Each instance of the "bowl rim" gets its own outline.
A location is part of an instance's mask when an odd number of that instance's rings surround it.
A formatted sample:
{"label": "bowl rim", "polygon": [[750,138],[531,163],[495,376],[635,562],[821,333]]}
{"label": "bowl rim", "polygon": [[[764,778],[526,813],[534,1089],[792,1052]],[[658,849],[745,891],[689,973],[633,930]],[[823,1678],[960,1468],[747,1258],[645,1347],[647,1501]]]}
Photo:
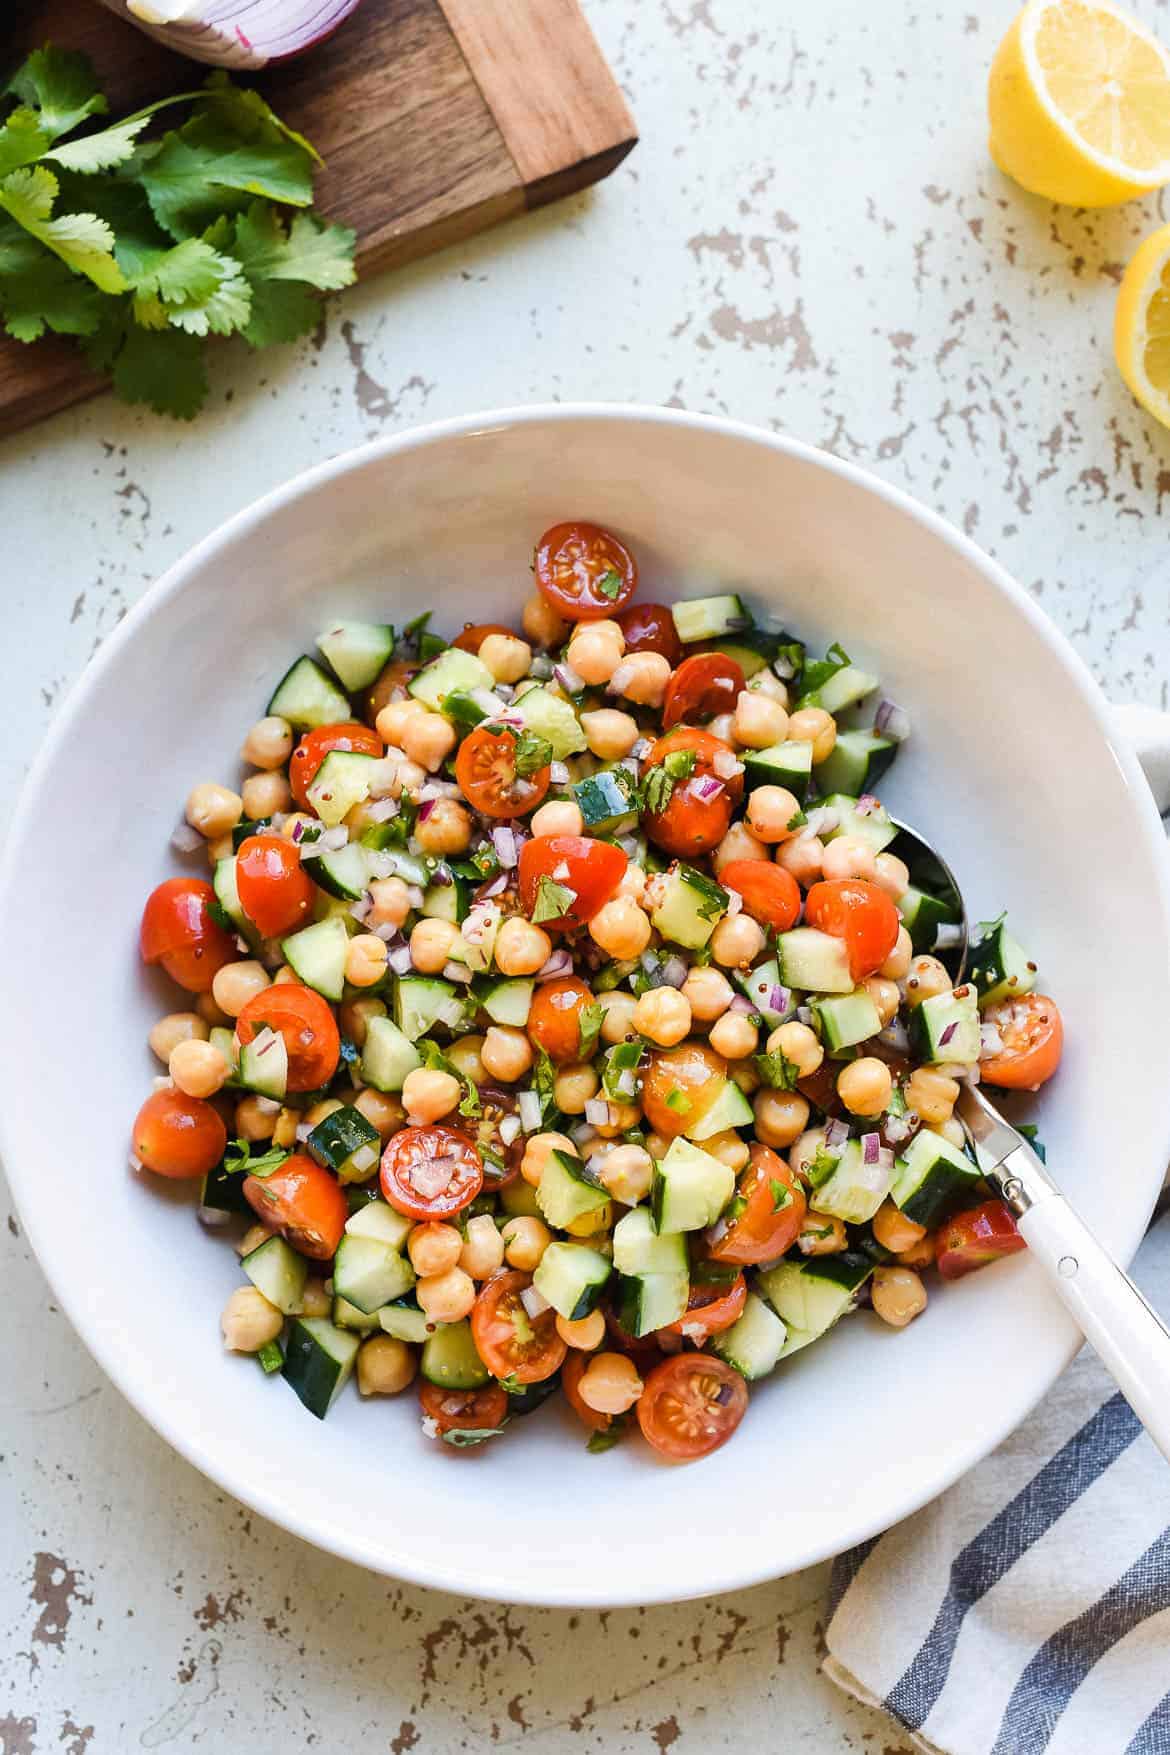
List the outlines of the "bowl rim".
{"label": "bowl rim", "polygon": [[[526,404],[445,417],[364,442],[296,474],[231,515],[181,555],[144,593],[100,647],[67,692],[24,779],[0,860],[0,910],[16,882],[22,844],[33,824],[42,780],[102,676],[150,618],[162,612],[217,551],[266,523],[284,507],[369,463],[457,439],[520,426],[601,421],[701,430],[759,446],[837,476],[888,504],[955,551],[1031,626],[1073,678],[1131,798],[1157,880],[1163,916],[1170,938],[1170,868],[1163,826],[1136,756],[1117,734],[1101,687],[1068,639],[1003,567],[938,512],[870,471],[797,438],[725,416],[646,404],[575,401]],[[26,1187],[4,1106],[0,1106],[0,1151],[24,1232],[60,1307],[90,1355],[139,1415],[180,1455],[220,1488],[281,1528],[368,1571],[479,1599],[558,1608],[613,1607],[686,1600],[749,1587],[817,1564],[877,1534],[866,1517],[843,1518],[839,1538],[798,1547],[780,1575],[764,1554],[715,1565],[683,1595],[631,1591],[593,1592],[518,1584],[516,1592],[502,1590],[499,1578],[439,1558],[432,1564],[374,1559],[340,1527],[324,1504],[307,1516],[205,1446],[198,1434],[154,1405],[151,1386],[135,1375],[132,1349],[86,1335],[84,1302],[68,1279],[54,1277],[52,1233],[30,1178]],[[1064,1318],[1068,1332],[1057,1371],[1044,1373],[1020,1406],[1019,1398],[990,1423],[984,1420],[927,1486],[915,1475],[894,1502],[886,1529],[928,1504],[997,1448],[1042,1399],[1083,1343],[1079,1330]],[[1161,1158],[1145,1206],[1139,1206],[1119,1257],[1128,1263],[1143,1236],[1161,1187],[1162,1167],[1170,1157],[1170,1099],[1166,1100]]]}

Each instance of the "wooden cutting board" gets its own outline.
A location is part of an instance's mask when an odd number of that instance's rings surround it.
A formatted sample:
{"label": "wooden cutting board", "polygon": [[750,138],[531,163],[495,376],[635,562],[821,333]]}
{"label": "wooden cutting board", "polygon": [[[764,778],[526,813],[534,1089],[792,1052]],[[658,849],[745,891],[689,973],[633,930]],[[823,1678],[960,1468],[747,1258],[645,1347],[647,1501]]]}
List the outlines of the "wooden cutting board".
{"label": "wooden cutting board", "polygon": [[[253,77],[280,116],[311,139],[327,162],[316,181],[316,210],[358,232],[358,268],[363,276],[409,261],[600,180],[617,166],[636,142],[635,123],[576,0],[367,0],[336,34],[299,60]],[[27,52],[49,40],[90,54],[115,118],[193,83],[193,67],[89,0],[0,0],[10,22],[0,26],[0,80]],[[104,388],[72,343],[50,339],[27,346],[0,335],[0,434],[13,432]]]}

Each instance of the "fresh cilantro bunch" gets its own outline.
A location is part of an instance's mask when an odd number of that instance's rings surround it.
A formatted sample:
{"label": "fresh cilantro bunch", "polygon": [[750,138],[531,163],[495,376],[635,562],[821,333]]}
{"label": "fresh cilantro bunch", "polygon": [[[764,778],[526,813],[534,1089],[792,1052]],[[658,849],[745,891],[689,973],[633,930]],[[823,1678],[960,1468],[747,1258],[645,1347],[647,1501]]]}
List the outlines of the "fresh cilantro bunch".
{"label": "fresh cilantro bunch", "polygon": [[[78,337],[92,366],[109,374],[120,397],[184,419],[192,418],[206,398],[204,347],[207,336],[239,333],[254,348],[293,340],[316,327],[321,312],[317,293],[340,289],[355,280],[353,231],[321,222],[310,210],[317,154],[305,139],[283,125],[259,95],[213,73],[203,89],[169,98],[99,131],[76,132],[109,108],[86,56],[49,46],[30,55],[0,94],[0,315],[9,336],[33,343],[48,331]],[[177,104],[191,109],[181,126],[147,142],[142,136],[156,113]]]}

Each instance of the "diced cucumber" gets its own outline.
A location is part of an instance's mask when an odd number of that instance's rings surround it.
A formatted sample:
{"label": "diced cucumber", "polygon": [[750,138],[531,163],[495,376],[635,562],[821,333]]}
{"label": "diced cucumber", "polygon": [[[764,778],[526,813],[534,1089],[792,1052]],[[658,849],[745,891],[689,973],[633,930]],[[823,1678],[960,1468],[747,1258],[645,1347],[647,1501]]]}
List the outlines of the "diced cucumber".
{"label": "diced cucumber", "polygon": [[473,692],[458,689],[448,693],[444,699],[444,713],[452,722],[461,736],[498,711],[500,704],[498,697],[491,696],[492,706],[487,705],[490,691],[480,690]]}
{"label": "diced cucumber", "polygon": [[479,994],[479,1003],[494,1023],[515,1028],[522,1028],[526,1025],[531,1007],[535,983],[531,978],[505,978],[485,983]]}
{"label": "diced cucumber", "polygon": [[774,785],[789,790],[801,804],[806,798],[812,771],[812,743],[793,740],[786,740],[762,750],[748,750],[743,753],[745,790],[749,793],[762,785]]}
{"label": "diced cucumber", "polygon": [[652,924],[664,937],[686,948],[697,949],[707,944],[717,924],[726,914],[729,901],[728,892],[711,879],[689,866],[677,861],[666,872],[653,880],[655,893],[660,893],[660,899],[651,914]]}
{"label": "diced cucumber", "polygon": [[249,837],[271,831],[271,817],[253,819],[241,818],[231,830],[232,849],[237,853],[245,840]]}
{"label": "diced cucumber", "polygon": [[622,985],[625,980],[639,968],[638,959],[621,959],[604,965],[598,973],[592,977],[592,986],[595,993],[610,992]]}
{"label": "diced cucumber", "polygon": [[588,1179],[583,1160],[555,1149],[549,1154],[536,1190],[536,1199],[540,1212],[553,1228],[564,1229],[574,1221],[599,1210],[607,1204],[610,1198],[606,1189]]}
{"label": "diced cucumber", "polygon": [[710,1343],[712,1350],[736,1368],[749,1381],[759,1379],[772,1371],[779,1360],[787,1335],[786,1327],[770,1305],[749,1291],[742,1314],[730,1328],[712,1337]]}
{"label": "diced cucumber", "polygon": [[380,1325],[378,1313],[366,1313],[340,1296],[334,1296],[331,1314],[333,1323],[339,1328],[367,1334],[378,1331]]}
{"label": "diced cucumber", "polygon": [[272,1236],[241,1259],[241,1267],[258,1291],[284,1315],[295,1315],[301,1310],[309,1265],[307,1259],[299,1254],[281,1237]]}
{"label": "diced cucumber", "polygon": [[1000,919],[972,947],[969,972],[978,990],[980,1006],[993,1005],[1004,999],[1022,996],[1034,990],[1037,978],[1037,967]]}
{"label": "diced cucumber", "polygon": [[316,645],[347,691],[352,694],[371,685],[389,660],[394,650],[394,630],[390,625],[356,621],[337,621],[317,637]]}
{"label": "diced cucumber", "polygon": [[755,627],[705,642],[702,649],[726,656],[739,666],[747,680],[769,667],[779,650],[781,639],[779,635]]}
{"label": "diced cucumber", "polygon": [[345,965],[349,934],[343,919],[337,915],[313,924],[282,940],[282,950],[287,961],[302,982],[331,1001],[340,1002],[344,993]]}
{"label": "diced cucumber", "polygon": [[375,1198],[364,1204],[351,1214],[345,1225],[346,1235],[374,1239],[397,1251],[401,1251],[413,1226],[414,1222],[380,1199]]}
{"label": "diced cucumber", "polygon": [[549,742],[554,759],[562,761],[587,749],[587,742],[576,712],[570,702],[539,687],[530,690],[510,705],[510,714],[519,717],[524,727]]}
{"label": "diced cucumber", "polygon": [[[733,971],[733,979],[770,1027],[774,1028],[792,1016],[794,1003],[781,981],[778,962],[773,957],[749,971]],[[785,1003],[778,1007],[774,1002],[777,997]]]}
{"label": "diced cucumber", "polygon": [[443,884],[433,883],[426,888],[421,913],[427,918],[441,919],[457,926],[467,917],[471,904],[471,886],[466,879],[453,875],[451,881]]}
{"label": "diced cucumber", "polygon": [[670,1272],[624,1276],[620,1281],[617,1301],[619,1322],[628,1334],[639,1338],[680,1319],[686,1313],[689,1296],[689,1277],[685,1270]]}
{"label": "diced cucumber", "polygon": [[651,1189],[651,1211],[659,1235],[701,1230],[714,1223],[735,1192],[735,1175],[731,1168],[686,1139],[676,1138],[672,1142],[664,1158],[656,1164]]}
{"label": "diced cucumber", "polygon": [[726,594],[677,602],[670,607],[679,639],[684,643],[716,639],[751,627],[752,620],[737,594]]}
{"label": "diced cucumber", "polygon": [[659,1236],[648,1208],[639,1206],[630,1209],[618,1220],[613,1232],[613,1263],[616,1270],[626,1276],[687,1272],[688,1262],[685,1236],[681,1233]]}
{"label": "diced cucumber", "polygon": [[891,821],[885,808],[875,800],[868,801],[862,809],[860,799],[841,794],[834,794],[821,799],[823,807],[836,813],[837,821],[833,827],[821,831],[821,839],[826,842],[842,836],[860,840],[870,847],[875,854],[885,849],[897,837],[898,829]]}
{"label": "diced cucumber", "polygon": [[819,707],[834,715],[855,704],[873,692],[878,686],[879,678],[851,664],[846,664],[837,670],[819,687],[801,695],[799,702],[800,708]]}
{"label": "diced cucumber", "polygon": [[435,1326],[412,1299],[401,1299],[383,1306],[378,1312],[378,1320],[382,1329],[396,1338],[412,1344],[423,1344]]}
{"label": "diced cucumber", "polygon": [[590,1247],[553,1240],[547,1247],[533,1274],[533,1286],[562,1317],[569,1321],[576,1321],[590,1314],[598,1303],[611,1272],[610,1260]]}
{"label": "diced cucumber", "polygon": [[328,1319],[301,1317],[292,1322],[286,1345],[283,1375],[308,1410],[319,1418],[324,1418],[351,1375],[359,1345],[358,1337],[334,1326]]}
{"label": "diced cucumber", "polygon": [[492,674],[477,656],[453,646],[442,652],[421,670],[408,685],[409,694],[434,710],[442,710],[447,696],[456,692],[466,694],[476,689],[492,690],[494,682]]}
{"label": "diced cucumber", "polygon": [[637,784],[628,769],[616,766],[577,781],[571,791],[581,812],[583,831],[586,835],[605,835],[622,833],[637,827],[638,821]]}
{"label": "diced cucumber", "polygon": [[449,952],[449,960],[463,964],[474,973],[484,973],[490,968],[496,939],[503,921],[503,913],[498,901],[489,899],[474,904],[469,911],[459,935]]}
{"label": "diced cucumber", "polygon": [[928,997],[913,1011],[913,1036],[924,1057],[934,1063],[974,1063],[980,1058],[981,1032],[976,991],[973,983],[964,983],[960,988]]}
{"label": "diced cucumber", "polygon": [[265,1375],[271,1375],[281,1370],[283,1366],[283,1353],[277,1339],[265,1343],[258,1349],[254,1356]]}
{"label": "diced cucumber", "polygon": [[424,977],[403,977],[396,980],[394,1000],[395,1020],[400,1031],[411,1043],[416,1042],[440,1023],[456,1034],[470,1027],[472,1008],[470,1000],[452,982]]}
{"label": "diced cucumber", "polygon": [[312,1129],[305,1143],[307,1151],[319,1162],[336,1173],[342,1182],[361,1182],[369,1179],[377,1169],[381,1152],[380,1134],[356,1107],[348,1105],[327,1116]]}
{"label": "diced cucumber", "polygon": [[353,807],[367,800],[378,758],[354,751],[334,750],[327,753],[305,791],[310,805],[326,827],[338,827]]}
{"label": "diced cucumber", "polygon": [[243,1193],[244,1176],[237,1171],[226,1171],[221,1163],[205,1174],[201,1187],[199,1206],[213,1211],[252,1216],[253,1210]]}
{"label": "diced cucumber", "polygon": [[430,882],[430,875],[426,861],[393,844],[389,838],[400,818],[387,823],[367,826],[361,833],[361,844],[380,857],[371,860],[371,876],[376,877],[399,876],[406,884],[424,887]]}
{"label": "diced cucumber", "polygon": [[244,1088],[275,1101],[282,1101],[287,1092],[288,1062],[287,1045],[279,1032],[264,1027],[249,1043],[241,1045],[239,1059],[239,1082]]}
{"label": "diced cucumber", "polygon": [[960,1150],[939,1134],[928,1128],[922,1128],[914,1137],[896,1163],[890,1192],[895,1203],[910,1220],[929,1229],[935,1225],[948,1205],[958,1196],[968,1194],[979,1178],[979,1168]]}
{"label": "diced cucumber", "polygon": [[881,1021],[873,1000],[863,986],[846,995],[828,997],[813,1001],[812,1009],[820,1024],[820,1031],[825,1048],[830,1052],[852,1046],[878,1034],[881,1029]]}
{"label": "diced cucumber", "polygon": [[682,1129],[687,1139],[699,1142],[731,1129],[741,1128],[752,1123],[754,1119],[751,1105],[734,1081],[728,1078],[723,1083],[711,1103],[696,1120],[687,1122]]}
{"label": "diced cucumber", "polygon": [[960,917],[950,899],[932,894],[912,884],[904,892],[897,905],[903,924],[910,936],[914,951],[918,954],[935,951],[940,926],[956,923]]}
{"label": "diced cucumber", "polygon": [[839,1218],[847,1223],[860,1224],[872,1218],[890,1191],[892,1172],[878,1163],[866,1164],[860,1140],[850,1139],[845,1145],[831,1174],[816,1189],[811,1201],[815,1211]]}
{"label": "diced cucumber", "polygon": [[409,1260],[385,1243],[369,1236],[356,1235],[347,1231],[338,1243],[333,1270],[333,1281],[336,1294],[367,1314],[373,1313],[386,1303],[403,1296],[413,1288],[416,1276]]}
{"label": "diced cucumber", "polygon": [[860,1255],[843,1254],[810,1257],[802,1261],[785,1261],[757,1275],[757,1285],[786,1327],[787,1334],[780,1358],[789,1356],[820,1337],[855,1305],[857,1291],[872,1271],[872,1262]]}
{"label": "diced cucumber", "polygon": [[235,928],[253,948],[260,943],[260,935],[244,912],[239,899],[237,883],[237,857],[233,855],[216,862],[212,880],[216,898]]}
{"label": "diced cucumber", "polygon": [[357,842],[349,842],[339,849],[303,856],[302,861],[304,869],[316,884],[331,896],[352,902],[359,900],[364,896],[371,878],[370,861],[370,850]]}
{"label": "diced cucumber", "polygon": [[811,927],[798,927],[777,937],[776,944],[778,969],[782,984],[810,992],[850,994],[854,986],[847,948],[844,941]]}
{"label": "diced cucumber", "polygon": [[465,1320],[439,1326],[426,1337],[420,1360],[420,1372],[426,1380],[443,1388],[470,1389],[481,1387],[489,1381],[490,1375],[476,1350],[469,1323]]}
{"label": "diced cucumber", "polygon": [[350,702],[312,658],[302,657],[293,664],[278,684],[267,706],[266,713],[286,719],[295,731],[305,731],[324,725],[348,721],[351,716]]}
{"label": "diced cucumber", "polygon": [[396,1093],[402,1090],[407,1075],[422,1066],[421,1056],[408,1036],[390,1018],[375,1016],[368,1021],[366,1039],[362,1052],[362,1076],[366,1083],[385,1093]]}
{"label": "diced cucumber", "polygon": [[217,1048],[229,1070],[229,1084],[238,1078],[238,1055],[234,1032],[230,1029],[214,1025],[209,1032],[209,1040],[212,1047]]}
{"label": "diced cucumber", "polygon": [[816,780],[822,794],[843,794],[856,798],[872,792],[892,764],[899,746],[892,740],[863,729],[838,731],[834,748],[828,757],[816,766]]}

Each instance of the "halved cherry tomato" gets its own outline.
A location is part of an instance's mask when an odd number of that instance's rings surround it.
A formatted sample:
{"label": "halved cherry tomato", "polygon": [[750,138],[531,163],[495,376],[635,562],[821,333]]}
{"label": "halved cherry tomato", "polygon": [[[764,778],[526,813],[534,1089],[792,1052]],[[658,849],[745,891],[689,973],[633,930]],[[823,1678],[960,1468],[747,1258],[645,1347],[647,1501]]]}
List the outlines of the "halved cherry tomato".
{"label": "halved cherry tomato", "polygon": [[665,694],[662,719],[664,728],[670,728],[684,720],[711,718],[719,714],[734,711],[738,695],[746,687],[743,669],[735,662],[723,654],[705,653],[686,658],[669,680]]}
{"label": "halved cherry tomato", "polygon": [[575,977],[569,976],[541,983],[535,990],[526,1025],[529,1038],[557,1064],[568,1064],[582,1060],[579,1019],[583,1008],[593,1001],[593,993],[585,982]]}
{"label": "halved cherry tomato", "polygon": [[589,1431],[594,1432],[607,1430],[612,1423],[613,1416],[593,1410],[580,1395],[579,1384],[592,1355],[577,1349],[569,1349],[561,1372],[561,1383],[566,1398],[574,1412]]}
{"label": "halved cherry tomato", "polygon": [[742,1313],[746,1302],[747,1286],[742,1272],[730,1283],[701,1278],[703,1263],[693,1265],[686,1314],[665,1328],[664,1332],[678,1335],[701,1346],[712,1336],[729,1329]]}
{"label": "halved cherry tomato", "polygon": [[682,1353],[663,1361],[650,1372],[637,1405],[638,1422],[645,1438],[662,1455],[673,1460],[693,1460],[712,1453],[730,1438],[742,1420],[749,1399],[742,1375],[719,1358],[701,1353]]}
{"label": "halved cherry tomato", "polygon": [[722,1221],[707,1234],[707,1251],[713,1260],[745,1265],[769,1261],[785,1253],[795,1241],[805,1221],[807,1203],[802,1183],[786,1161],[761,1142],[752,1142],[748,1168],[740,1178],[725,1229]]}
{"label": "halved cherry tomato", "polygon": [[938,1234],[936,1265],[941,1276],[948,1280],[957,1279],[995,1260],[1016,1253],[1026,1247],[1011,1211],[1003,1201],[996,1199],[955,1214],[941,1226]]}
{"label": "halved cherry tomato", "polygon": [[263,937],[270,938],[289,933],[310,921],[315,894],[315,887],[295,845],[275,833],[248,836],[241,844],[236,857],[236,882],[241,907]]}
{"label": "halved cherry tomato", "polygon": [[[532,837],[520,849],[518,872],[520,899],[524,911],[530,920],[546,912],[539,905],[543,879],[573,892],[573,899],[561,914],[536,921],[546,928],[567,928],[587,924],[616,892],[629,864],[627,855],[617,846],[584,836],[558,835]],[[544,893],[546,904],[557,899],[546,886]]]}
{"label": "halved cherry tomato", "polygon": [[1059,1009],[1053,1000],[1037,993],[1005,999],[983,1013],[983,1023],[998,1029],[1004,1047],[980,1061],[981,1076],[986,1082],[1002,1088],[1035,1090],[1055,1073],[1063,1055],[1063,1024]]}
{"label": "halved cherry tomato", "polygon": [[455,760],[456,779],[465,797],[475,810],[494,817],[510,818],[535,809],[546,795],[550,782],[550,769],[547,765],[523,776],[516,772],[517,736],[508,726],[480,726],[474,727],[460,745]]}
{"label": "halved cherry tomato", "polygon": [[[495,1384],[476,1390],[455,1390],[420,1381],[419,1398],[423,1416],[435,1423],[435,1435],[441,1439],[454,1432],[494,1432],[503,1427],[508,1415],[507,1393]],[[477,1448],[473,1445],[459,1445],[457,1440],[453,1448]]]}
{"label": "halved cherry tomato", "polygon": [[313,1260],[328,1260],[334,1255],[342,1237],[349,1210],[345,1192],[335,1176],[306,1153],[295,1153],[267,1177],[245,1176],[242,1193],[263,1222],[278,1231],[295,1250]]}
{"label": "halved cherry tomato", "polygon": [[202,1099],[191,1097],[176,1089],[163,1088],[154,1092],[142,1105],[134,1122],[132,1137],[133,1152],[146,1169],[168,1178],[183,1179],[205,1175],[222,1159],[227,1137],[224,1122],[212,1104]]}
{"label": "halved cherry tomato", "polygon": [[456,648],[478,655],[480,648],[487,637],[494,634],[518,638],[514,629],[495,623],[475,624],[467,623],[452,643]]}
{"label": "halved cherry tomato", "polygon": [[520,1294],[532,1284],[531,1275],[515,1271],[504,1271],[486,1282],[478,1295],[471,1314],[472,1337],[483,1364],[498,1380],[512,1375],[521,1384],[543,1381],[559,1369],[568,1349],[556,1329],[556,1312],[549,1307],[534,1318],[527,1315]]}
{"label": "halved cherry tomato", "polygon": [[875,973],[892,951],[897,941],[900,924],[898,913],[890,897],[875,883],[862,879],[819,881],[809,889],[805,902],[805,918],[807,924],[846,942],[852,977],[857,983]]}
{"label": "halved cherry tomato", "polygon": [[637,585],[637,566],[631,554],[614,535],[588,522],[566,522],[551,527],[542,537],[536,548],[535,567],[537,587],[562,617],[572,622],[613,618],[632,596]]}
{"label": "halved cherry tomato", "polygon": [[287,1090],[293,1093],[316,1090],[328,1083],[336,1070],[340,1054],[340,1038],[337,1024],[327,1002],[314,991],[300,984],[280,982],[272,985],[249,999],[236,1019],[236,1035],[241,1045],[249,1043],[264,1027],[270,1027],[283,1037],[288,1054]]}
{"label": "halved cherry tomato", "polygon": [[801,896],[799,886],[790,873],[766,860],[732,860],[724,865],[719,875],[720,884],[737,892],[742,898],[746,912],[763,925],[772,927],[779,932],[785,932],[794,925],[800,914]]}
{"label": "halved cherry tomato", "polygon": [[376,731],[358,722],[342,722],[313,729],[304,736],[293,751],[289,764],[289,783],[295,800],[302,810],[311,811],[307,790],[326,755],[334,750],[349,751],[379,757],[384,753],[384,742]]}
{"label": "halved cherry tomato", "polygon": [[682,648],[671,611],[665,606],[654,603],[635,603],[615,617],[623,632],[626,653],[645,651],[654,651],[665,657],[673,668],[682,661]]}
{"label": "halved cherry tomato", "polygon": [[700,1120],[723,1088],[727,1074],[727,1062],[702,1042],[687,1041],[672,1049],[651,1054],[643,1075],[642,1103],[645,1116],[651,1128],[664,1138],[675,1138]]}
{"label": "halved cherry tomato", "polygon": [[140,954],[146,964],[160,964],[177,984],[192,993],[209,992],[216,971],[240,957],[233,936],[211,918],[207,908],[216,900],[213,888],[207,881],[177,876],[158,884],[147,899],[140,926]]}
{"label": "halved cherry tomato", "polygon": [[484,1179],[483,1161],[479,1152],[462,1132],[444,1125],[408,1127],[391,1136],[381,1159],[381,1187],[387,1202],[402,1214],[420,1221],[446,1219],[471,1203],[481,1191]]}
{"label": "halved cherry tomato", "polygon": [[[729,744],[709,733],[689,726],[678,726],[654,743],[646,758],[645,774],[662,765],[668,755],[681,751],[692,751],[696,757],[692,775],[673,786],[665,811],[643,811],[643,821],[649,840],[676,857],[689,858],[712,850],[728,831],[734,804],[743,794],[743,767],[736,772],[720,774],[717,769],[737,767],[737,757]],[[721,786],[708,798],[701,797],[694,784],[695,780],[717,779]]]}

